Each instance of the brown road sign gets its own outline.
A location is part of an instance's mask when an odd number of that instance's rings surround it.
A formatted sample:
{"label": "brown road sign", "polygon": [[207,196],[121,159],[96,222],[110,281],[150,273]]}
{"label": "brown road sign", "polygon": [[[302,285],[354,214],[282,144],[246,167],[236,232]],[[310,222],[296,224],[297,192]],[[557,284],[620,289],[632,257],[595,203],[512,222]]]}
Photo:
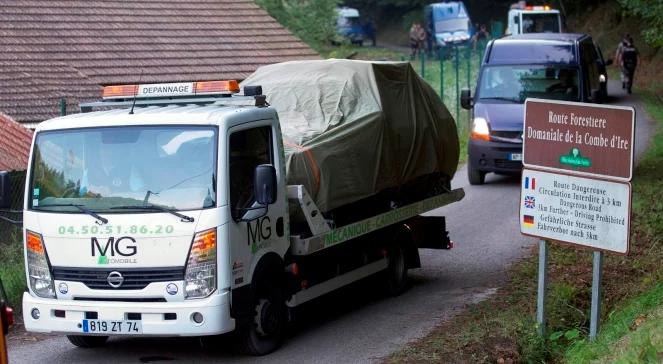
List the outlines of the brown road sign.
{"label": "brown road sign", "polygon": [[634,108],[537,99],[527,99],[525,103],[525,112],[523,136],[523,164],[527,167],[531,167],[553,171],[625,181],[630,181],[632,177],[635,112]]}

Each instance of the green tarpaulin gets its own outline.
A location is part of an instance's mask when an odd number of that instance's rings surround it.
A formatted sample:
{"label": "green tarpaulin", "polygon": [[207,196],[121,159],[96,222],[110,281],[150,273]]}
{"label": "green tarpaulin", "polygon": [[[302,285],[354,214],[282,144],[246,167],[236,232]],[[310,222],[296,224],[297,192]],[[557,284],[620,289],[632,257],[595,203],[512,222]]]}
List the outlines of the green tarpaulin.
{"label": "green tarpaulin", "polygon": [[459,146],[455,122],[435,91],[419,77],[408,63],[374,62],[343,60],[324,60],[320,61],[294,61],[261,67],[244,81],[241,85],[261,85],[269,103],[278,111],[286,150],[287,182],[292,185],[301,184],[305,186],[320,209],[325,212],[376,194],[383,190],[399,186],[418,177],[438,173],[452,178],[458,164]]}

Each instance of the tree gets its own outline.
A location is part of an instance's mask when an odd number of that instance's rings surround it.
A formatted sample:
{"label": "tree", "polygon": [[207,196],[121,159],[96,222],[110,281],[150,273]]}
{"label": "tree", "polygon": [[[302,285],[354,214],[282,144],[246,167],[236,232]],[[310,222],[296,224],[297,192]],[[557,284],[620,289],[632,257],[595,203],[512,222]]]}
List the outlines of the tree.
{"label": "tree", "polygon": [[256,0],[256,3],[264,9],[280,23],[313,48],[317,48],[329,42],[335,36],[335,24],[337,15],[336,9],[340,0]]}
{"label": "tree", "polygon": [[659,0],[619,0],[619,3],[630,13],[643,19],[645,27],[645,30],[642,32],[645,39],[650,45],[656,48],[659,48],[663,46],[663,1]]}

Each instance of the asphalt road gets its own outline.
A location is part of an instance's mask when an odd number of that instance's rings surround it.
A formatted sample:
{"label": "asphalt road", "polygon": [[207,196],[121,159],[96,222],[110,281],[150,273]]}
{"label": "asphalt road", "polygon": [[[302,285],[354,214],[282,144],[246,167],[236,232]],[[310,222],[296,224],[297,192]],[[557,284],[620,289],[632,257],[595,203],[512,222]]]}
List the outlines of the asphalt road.
{"label": "asphalt road", "polygon": [[[461,202],[436,210],[432,214],[448,216],[447,225],[456,246],[452,251],[420,250],[423,268],[409,272],[413,283],[411,289],[399,298],[384,298],[368,283],[356,285],[310,303],[296,312],[296,324],[289,338],[280,350],[266,357],[257,358],[235,355],[225,339],[202,343],[197,339],[111,339],[105,348],[90,350],[74,348],[64,337],[47,337],[35,342],[27,341],[20,335],[9,341],[11,363],[130,363],[171,361],[205,363],[220,362],[247,363],[362,363],[375,361],[402,347],[408,342],[427,334],[438,322],[452,317],[468,303],[478,301],[492,294],[504,279],[504,271],[512,263],[530,252],[537,240],[521,236],[518,223],[519,179],[488,174],[486,185],[477,187],[468,185],[465,168],[460,168],[453,182],[453,188],[465,188],[466,198]],[[641,155],[653,133],[653,121],[647,117],[637,104],[636,138],[636,155]],[[633,105],[635,97],[626,95],[611,82],[612,104]]]}

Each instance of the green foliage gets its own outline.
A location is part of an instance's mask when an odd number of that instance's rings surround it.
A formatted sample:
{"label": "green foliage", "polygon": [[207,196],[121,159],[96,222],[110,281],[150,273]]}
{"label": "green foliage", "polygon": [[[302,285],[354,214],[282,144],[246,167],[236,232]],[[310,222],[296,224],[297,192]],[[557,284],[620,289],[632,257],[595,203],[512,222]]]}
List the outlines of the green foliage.
{"label": "green foliage", "polygon": [[644,29],[642,33],[646,41],[652,46],[657,48],[663,46],[663,1],[657,0],[618,0],[621,5],[631,14],[642,18],[644,25]]}
{"label": "green foliage", "polygon": [[[659,335],[658,340],[663,339],[663,310],[660,305],[663,299],[663,285],[659,284],[643,294],[625,303],[618,309],[610,313],[607,321],[602,325],[600,334],[594,343],[584,340],[577,342],[568,349],[565,358],[568,363],[586,363],[608,355],[613,351],[618,343],[628,343],[631,347],[636,349],[634,356],[649,356],[651,344],[650,336],[647,330],[648,326],[644,326],[643,334],[636,335],[630,334],[636,320],[647,321],[642,314],[658,308],[659,313],[652,322],[651,328]],[[626,340],[621,338],[627,336],[632,340]],[[640,359],[632,362],[642,362]],[[606,360],[599,360],[599,362],[606,362]]]}
{"label": "green foliage", "polygon": [[26,288],[26,279],[24,267],[24,260],[22,244],[18,243],[3,243],[0,243],[0,275],[10,303],[15,310],[20,310],[21,304],[21,296]]}
{"label": "green foliage", "polygon": [[330,42],[335,37],[336,11],[339,0],[256,0],[256,3],[264,9],[279,22],[301,39],[312,47],[317,49],[321,46]]}

